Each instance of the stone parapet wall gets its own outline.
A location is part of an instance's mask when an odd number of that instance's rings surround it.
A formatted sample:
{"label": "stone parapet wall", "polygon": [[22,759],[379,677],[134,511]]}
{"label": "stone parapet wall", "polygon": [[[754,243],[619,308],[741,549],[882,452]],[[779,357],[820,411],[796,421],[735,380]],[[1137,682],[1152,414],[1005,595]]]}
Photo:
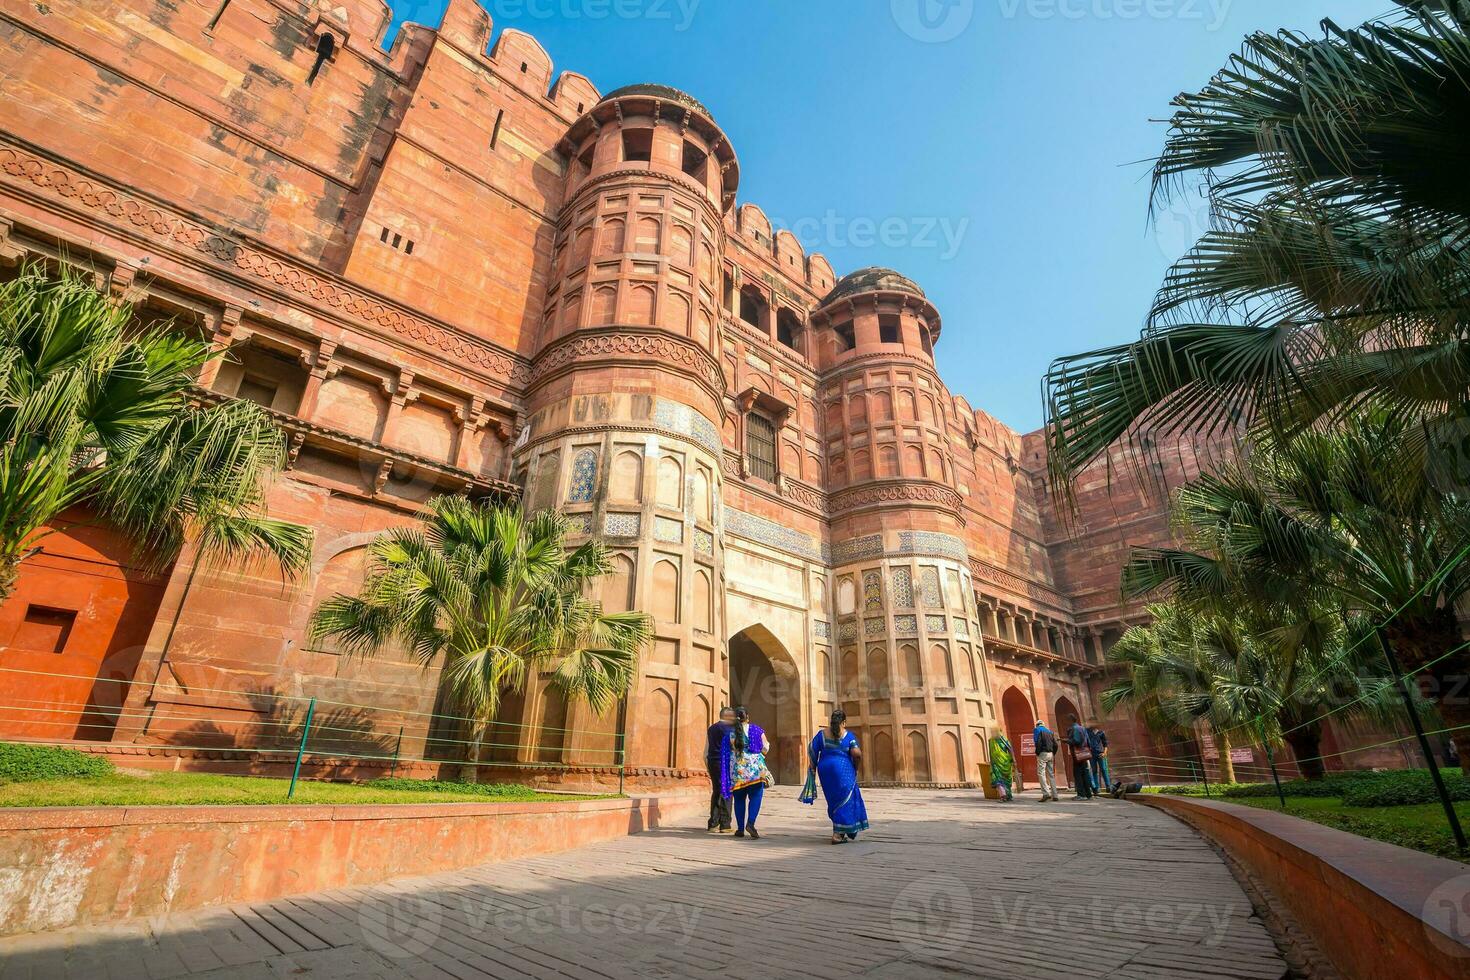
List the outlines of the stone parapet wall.
{"label": "stone parapet wall", "polygon": [[692,822],[705,812],[704,794],[674,794],[627,799],[490,804],[469,803],[374,806],[229,806],[0,809],[0,936],[172,913],[229,903],[267,901],[284,896],[453,870],[570,849],[668,825]]}
{"label": "stone parapet wall", "polygon": [[1284,814],[1239,805],[1180,797],[1143,795],[1131,799],[1175,815],[1221,846],[1285,903],[1300,926],[1345,977],[1463,977],[1470,973],[1470,935],[1463,912],[1470,902],[1470,872],[1463,864],[1361,837]]}

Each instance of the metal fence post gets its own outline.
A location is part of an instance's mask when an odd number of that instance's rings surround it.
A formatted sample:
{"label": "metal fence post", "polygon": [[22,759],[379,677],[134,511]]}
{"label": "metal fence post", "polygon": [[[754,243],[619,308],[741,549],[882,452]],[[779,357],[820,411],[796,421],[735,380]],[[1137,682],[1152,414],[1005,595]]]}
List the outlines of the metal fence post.
{"label": "metal fence post", "polygon": [[298,751],[288,792],[288,800],[293,798],[301,767],[302,761],[314,714],[316,700],[314,696],[309,703]]}
{"label": "metal fence post", "polygon": [[400,750],[403,731],[403,727],[401,724],[397,737],[389,778],[396,776],[396,767],[399,761]]}

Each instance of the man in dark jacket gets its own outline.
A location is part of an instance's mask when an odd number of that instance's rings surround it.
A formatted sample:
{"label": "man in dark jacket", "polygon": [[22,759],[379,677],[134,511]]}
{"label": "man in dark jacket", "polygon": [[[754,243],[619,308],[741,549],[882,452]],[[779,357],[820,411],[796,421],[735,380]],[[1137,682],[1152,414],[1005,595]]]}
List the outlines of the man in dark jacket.
{"label": "man in dark jacket", "polygon": [[1077,794],[1075,798],[1081,800],[1092,800],[1093,796],[1090,771],[1087,758],[1079,758],[1079,755],[1090,756],[1087,730],[1075,719],[1068,732],[1067,739],[1072,760],[1073,784]]}
{"label": "man in dark jacket", "polygon": [[1038,775],[1043,795],[1040,802],[1057,801],[1058,797],[1055,779],[1055,757],[1060,748],[1057,737],[1042,721],[1038,720],[1033,731],[1033,743],[1036,754]]}
{"label": "man in dark jacket", "polygon": [[735,722],[734,708],[725,707],[721,709],[719,720],[707,729],[706,765],[711,784],[710,807],[707,828],[708,832],[724,834],[732,833],[732,813],[731,798],[725,794],[729,786],[730,745]]}
{"label": "man in dark jacket", "polygon": [[1111,777],[1107,758],[1108,738],[1104,730],[1095,722],[1087,728],[1089,747],[1093,753],[1090,763],[1090,772],[1092,779],[1092,787],[1095,794],[1108,792],[1111,787]]}

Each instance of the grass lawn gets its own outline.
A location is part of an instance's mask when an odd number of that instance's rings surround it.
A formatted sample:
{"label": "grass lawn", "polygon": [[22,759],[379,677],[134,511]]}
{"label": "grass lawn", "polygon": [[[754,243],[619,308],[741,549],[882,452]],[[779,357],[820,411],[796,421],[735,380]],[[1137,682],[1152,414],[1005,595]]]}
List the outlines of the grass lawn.
{"label": "grass lawn", "polygon": [[[98,776],[48,778],[19,782],[0,782],[0,807],[274,804],[286,804],[289,779],[174,772],[114,772]],[[357,784],[299,781],[292,804],[391,804],[469,802],[514,802],[595,798],[542,793],[521,786],[432,783],[400,779]]]}
{"label": "grass lawn", "polygon": [[[1289,814],[1362,836],[1452,859],[1460,859],[1442,807],[1439,803],[1380,807],[1348,807],[1339,798],[1288,797],[1286,810]],[[1247,798],[1231,798],[1227,802],[1280,811],[1279,801],[1273,797],[1251,797]],[[1456,803],[1455,807],[1463,827],[1470,829],[1470,803]]]}

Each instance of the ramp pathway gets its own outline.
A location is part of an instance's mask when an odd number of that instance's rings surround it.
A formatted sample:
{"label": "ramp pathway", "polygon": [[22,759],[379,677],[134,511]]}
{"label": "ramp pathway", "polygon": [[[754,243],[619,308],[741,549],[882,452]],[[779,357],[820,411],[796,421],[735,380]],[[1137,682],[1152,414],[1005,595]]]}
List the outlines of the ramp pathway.
{"label": "ramp pathway", "polygon": [[110,926],[77,929],[0,941],[0,980],[160,980],[171,977],[334,980],[513,977],[560,978],[804,977],[841,978],[993,977],[1281,978],[1287,967],[1242,890],[1213,850],[1181,823],[1153,809],[1110,800],[1039,805],[1031,795],[1006,806],[984,800],[979,793],[872,790],[866,794],[873,829],[854,844],[829,845],[824,806],[800,806],[793,786],[768,790],[760,841],[708,835],[699,827],[665,829],[564,853],[422,878]]}

